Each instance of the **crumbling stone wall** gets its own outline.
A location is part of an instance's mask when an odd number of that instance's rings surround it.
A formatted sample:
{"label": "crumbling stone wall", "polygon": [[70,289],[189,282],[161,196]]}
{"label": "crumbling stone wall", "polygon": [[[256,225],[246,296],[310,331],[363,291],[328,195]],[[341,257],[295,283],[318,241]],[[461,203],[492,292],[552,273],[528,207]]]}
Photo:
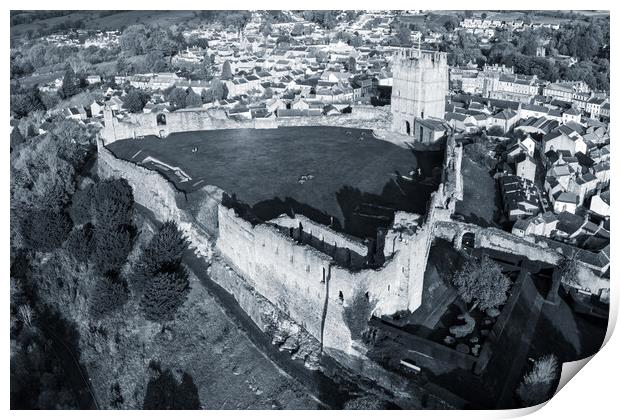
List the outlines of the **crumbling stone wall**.
{"label": "crumbling stone wall", "polygon": [[[433,194],[426,217],[399,212],[394,220],[399,220],[386,235],[385,263],[380,267],[352,271],[329,256],[308,245],[299,243],[275,226],[268,224],[252,225],[236,215],[234,211],[221,205],[222,190],[212,186],[206,186],[188,196],[178,190],[161,175],[131,162],[118,159],[98,140],[101,176],[124,176],[134,188],[136,202],[153,211],[159,220],[176,220],[192,242],[192,246],[203,250],[202,255],[211,256],[215,237],[218,252],[250,287],[299,324],[322,344],[325,349],[348,354],[363,354],[364,350],[351,334],[344,311],[363,296],[372,307],[371,313],[377,316],[394,313],[403,310],[415,311],[421,304],[425,267],[435,228],[435,221],[447,219],[453,210],[457,177],[447,174],[437,192]],[[300,216],[294,219],[281,218],[277,224],[284,226],[298,225],[300,221],[318,237],[365,256],[364,245]],[[455,150],[455,142],[449,142],[446,153],[450,158],[449,171],[456,170],[460,156]]]}
{"label": "crumbling stone wall", "polygon": [[230,120],[223,109],[209,109],[207,110],[178,110],[174,112],[163,113],[131,114],[120,119],[112,115],[112,110],[104,110],[104,128],[100,133],[106,144],[123,139],[127,139],[151,135],[165,137],[171,133],[177,132],[243,128],[277,128],[276,120],[262,119],[256,119],[245,121]]}
{"label": "crumbling stone wall", "polygon": [[[350,354],[363,353],[363,349],[357,348],[345,315],[345,309],[353,304],[355,298],[362,296],[373,306],[370,312],[376,315],[393,313],[420,304],[424,270],[419,265],[426,254],[425,247],[430,237],[430,229],[413,232],[401,232],[386,263],[377,269],[368,268],[356,271],[337,265],[332,258],[307,245],[299,243],[276,227],[265,224],[253,226],[235,214],[235,210],[219,206],[219,232],[216,249],[256,291],[267,298],[319,340],[326,351],[335,350]],[[341,245],[346,245],[349,240],[340,237]]]}

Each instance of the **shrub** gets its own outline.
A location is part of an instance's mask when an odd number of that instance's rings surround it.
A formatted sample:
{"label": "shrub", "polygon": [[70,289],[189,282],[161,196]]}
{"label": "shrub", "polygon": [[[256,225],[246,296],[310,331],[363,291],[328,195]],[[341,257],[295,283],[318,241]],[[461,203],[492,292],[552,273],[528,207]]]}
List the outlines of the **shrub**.
{"label": "shrub", "polygon": [[160,322],[169,321],[173,319],[177,309],[184,303],[189,291],[189,283],[187,274],[184,270],[180,269],[174,272],[163,272],[156,275],[149,281],[145,288],[144,294],[141,301],[141,305],[146,318],[152,321]]}
{"label": "shrub", "polygon": [[122,308],[128,300],[129,295],[125,280],[112,276],[105,276],[94,284],[89,301],[89,307],[91,315],[95,318],[101,318],[109,314]]}
{"label": "shrub", "polygon": [[368,395],[355,398],[350,400],[345,403],[343,409],[348,410],[385,410],[390,408],[390,404],[386,401],[380,398],[375,395]]}
{"label": "shrub", "polygon": [[547,400],[550,396],[554,382],[558,379],[559,373],[558,358],[551,354],[543,356],[536,360],[532,369],[524,376],[523,380],[517,389],[517,393],[522,402],[529,406],[539,404]]}

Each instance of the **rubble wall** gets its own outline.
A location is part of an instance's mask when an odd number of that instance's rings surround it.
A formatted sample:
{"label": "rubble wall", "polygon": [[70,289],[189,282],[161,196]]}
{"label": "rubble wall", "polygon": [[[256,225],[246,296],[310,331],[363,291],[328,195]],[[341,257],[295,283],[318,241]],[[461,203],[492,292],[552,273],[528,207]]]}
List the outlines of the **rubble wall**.
{"label": "rubble wall", "polygon": [[171,133],[178,132],[244,128],[277,128],[276,120],[262,119],[256,119],[244,121],[240,121],[229,119],[224,110],[209,109],[207,110],[180,110],[173,112],[164,113],[130,114],[121,119],[113,116],[110,110],[104,111],[104,122],[105,126],[101,133],[106,144],[123,139],[127,139],[151,135],[165,137]]}

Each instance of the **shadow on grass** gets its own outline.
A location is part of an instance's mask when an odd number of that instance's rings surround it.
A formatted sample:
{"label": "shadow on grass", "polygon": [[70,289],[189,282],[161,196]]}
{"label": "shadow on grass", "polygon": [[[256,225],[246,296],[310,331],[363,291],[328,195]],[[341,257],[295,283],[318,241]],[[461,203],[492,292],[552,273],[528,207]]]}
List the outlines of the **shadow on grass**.
{"label": "shadow on grass", "polygon": [[150,367],[154,374],[147,386],[143,405],[143,409],[150,410],[162,410],[166,409],[179,410],[196,410],[201,409],[201,405],[198,393],[198,389],[194,383],[192,376],[184,372],[179,383],[170,370],[169,368],[162,372],[159,363],[151,362]]}

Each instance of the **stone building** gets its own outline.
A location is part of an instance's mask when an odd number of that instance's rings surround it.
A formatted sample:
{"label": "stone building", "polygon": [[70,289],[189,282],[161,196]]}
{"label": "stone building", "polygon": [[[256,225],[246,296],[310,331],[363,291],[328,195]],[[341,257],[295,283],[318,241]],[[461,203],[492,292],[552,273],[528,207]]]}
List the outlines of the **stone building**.
{"label": "stone building", "polygon": [[393,132],[414,136],[415,118],[443,118],[445,109],[445,98],[448,93],[448,73],[447,54],[442,52],[426,51],[415,49],[408,49],[398,52],[393,58],[393,83],[391,105],[391,110],[393,118],[392,127]]}

